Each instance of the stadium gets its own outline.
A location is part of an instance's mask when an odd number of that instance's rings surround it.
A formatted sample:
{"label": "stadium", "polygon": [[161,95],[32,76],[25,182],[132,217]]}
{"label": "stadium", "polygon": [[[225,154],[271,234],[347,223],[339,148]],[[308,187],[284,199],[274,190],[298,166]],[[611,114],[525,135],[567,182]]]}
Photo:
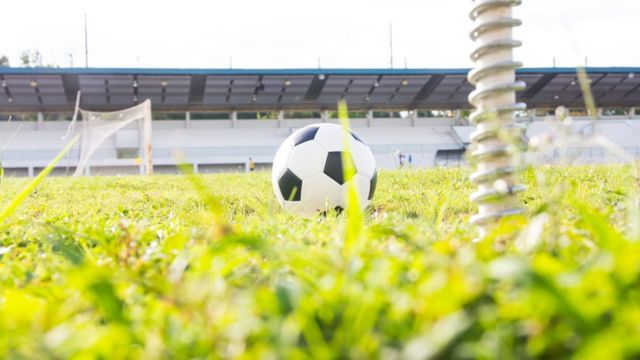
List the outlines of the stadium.
{"label": "stadium", "polygon": [[[412,155],[412,167],[456,166],[463,161],[473,127],[468,120],[470,105],[467,100],[473,87],[465,78],[470,69],[294,69],[290,70],[148,69],[93,69],[3,68],[0,73],[4,94],[0,111],[5,119],[12,113],[14,128],[22,127],[4,151],[3,164],[7,175],[35,176],[64,146],[63,136],[73,115],[77,94],[81,94],[79,107],[99,111],[116,111],[150,100],[153,114],[152,129],[153,162],[155,172],[177,173],[172,149],[182,149],[197,173],[243,171],[248,158],[252,157],[260,167],[269,167],[280,143],[293,131],[310,124],[322,122],[337,122],[336,103],[343,98],[349,104],[351,125],[367,138],[380,166],[384,168],[398,168],[397,152]],[[518,94],[518,100],[527,102],[528,110],[519,113],[517,119],[530,137],[549,130],[544,121],[559,105],[569,108],[575,120],[573,131],[577,133],[594,130],[610,139],[633,156],[640,156],[640,122],[636,116],[634,106],[640,103],[640,68],[586,68],[599,109],[593,122],[585,107],[575,68],[526,68],[518,70],[518,78],[528,86]],[[140,165],[134,163],[140,147],[139,129],[133,124],[102,145],[89,166],[90,174],[134,174],[140,172]],[[618,161],[600,148],[576,145],[571,150],[579,163],[600,163]],[[54,174],[72,173],[79,158],[77,148],[54,170]]]}
{"label": "stadium", "polygon": [[144,1],[75,2],[70,0],[3,3],[5,29],[0,48],[0,359],[640,359],[640,64],[631,26],[639,10],[637,0],[474,0],[467,3],[432,0],[327,0],[317,3],[292,0],[165,3]]}

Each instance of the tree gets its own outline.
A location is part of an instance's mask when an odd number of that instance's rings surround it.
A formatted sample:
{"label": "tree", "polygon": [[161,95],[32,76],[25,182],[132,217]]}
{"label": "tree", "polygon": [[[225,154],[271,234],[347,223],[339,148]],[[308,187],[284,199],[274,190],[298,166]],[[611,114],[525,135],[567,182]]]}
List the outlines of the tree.
{"label": "tree", "polygon": [[271,120],[278,119],[278,112],[259,112],[256,114],[256,118],[259,120]]}
{"label": "tree", "polygon": [[24,67],[39,67],[43,66],[42,55],[38,50],[32,49],[30,50],[24,50],[20,57],[21,65]]}
{"label": "tree", "polygon": [[4,55],[0,56],[0,67],[9,67],[10,65],[10,63],[8,57]]}

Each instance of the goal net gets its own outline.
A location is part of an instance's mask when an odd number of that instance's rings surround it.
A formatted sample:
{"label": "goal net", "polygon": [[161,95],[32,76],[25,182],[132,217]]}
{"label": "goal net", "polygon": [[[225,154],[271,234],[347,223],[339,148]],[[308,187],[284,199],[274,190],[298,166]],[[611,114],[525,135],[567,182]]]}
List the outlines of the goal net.
{"label": "goal net", "polygon": [[[135,164],[139,165],[142,174],[150,175],[153,171],[151,137],[151,103],[149,99],[137,105],[120,111],[106,112],[91,111],[79,108],[79,100],[76,106],[76,113],[67,131],[67,136],[74,132],[80,132],[79,156],[74,176],[86,174],[92,159],[103,143],[118,132],[133,123],[137,123],[138,138],[137,144],[138,152]],[[76,124],[77,113],[81,114],[81,124]]]}

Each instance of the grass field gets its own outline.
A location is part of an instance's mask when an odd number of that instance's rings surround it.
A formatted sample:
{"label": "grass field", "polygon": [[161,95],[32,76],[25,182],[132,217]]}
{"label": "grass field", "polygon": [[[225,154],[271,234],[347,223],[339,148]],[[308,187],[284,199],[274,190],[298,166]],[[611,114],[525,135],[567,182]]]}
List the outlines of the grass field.
{"label": "grass field", "polygon": [[[555,358],[569,357],[603,359],[640,356],[640,214],[637,201],[640,185],[630,166],[548,168],[522,175],[529,189],[522,197],[530,212],[529,217],[506,222],[486,239],[478,243],[467,218],[476,210],[468,200],[471,190],[466,169],[381,172],[372,209],[365,214],[364,224],[340,214],[306,219],[284,214],[275,201],[268,173],[204,176],[194,183],[183,176],[47,179],[0,228],[0,358],[318,358]],[[3,207],[27,184],[27,180],[4,180],[0,187]]]}

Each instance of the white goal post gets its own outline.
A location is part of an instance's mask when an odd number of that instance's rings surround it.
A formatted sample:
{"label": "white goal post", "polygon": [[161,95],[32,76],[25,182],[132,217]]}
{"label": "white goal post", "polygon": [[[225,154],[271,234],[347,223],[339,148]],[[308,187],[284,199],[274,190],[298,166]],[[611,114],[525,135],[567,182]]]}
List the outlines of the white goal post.
{"label": "white goal post", "polygon": [[[139,141],[138,146],[139,150],[138,159],[143,158],[138,164],[142,174],[151,175],[153,171],[151,135],[151,103],[148,99],[138,105],[118,111],[106,112],[91,111],[80,108],[80,92],[79,92],[73,119],[67,130],[66,137],[73,133],[78,132],[81,136],[79,144],[79,156],[74,176],[83,175],[88,167],[93,156],[99,148],[107,139],[132,123],[138,122]],[[82,119],[81,124],[76,131],[76,126],[78,112]]]}

